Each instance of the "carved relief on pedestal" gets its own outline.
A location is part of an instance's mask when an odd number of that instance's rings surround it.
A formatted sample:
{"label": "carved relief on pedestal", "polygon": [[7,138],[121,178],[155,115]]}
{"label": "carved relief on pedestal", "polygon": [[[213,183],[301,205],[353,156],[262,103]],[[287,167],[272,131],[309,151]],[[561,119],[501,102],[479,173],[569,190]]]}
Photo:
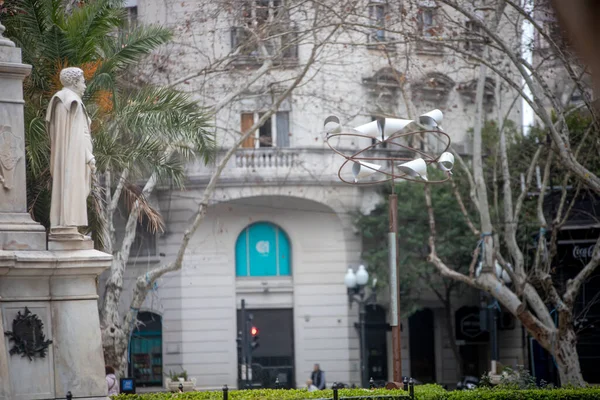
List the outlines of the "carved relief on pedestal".
{"label": "carved relief on pedestal", "polygon": [[18,162],[22,157],[23,151],[20,140],[12,130],[11,126],[0,125],[0,181],[5,189],[12,189],[14,181],[14,176],[15,168]]}

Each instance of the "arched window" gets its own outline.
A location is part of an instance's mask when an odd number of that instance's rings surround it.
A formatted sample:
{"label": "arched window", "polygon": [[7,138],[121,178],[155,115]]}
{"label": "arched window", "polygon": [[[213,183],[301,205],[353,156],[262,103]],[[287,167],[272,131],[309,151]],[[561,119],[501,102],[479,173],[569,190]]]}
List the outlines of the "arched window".
{"label": "arched window", "polygon": [[260,222],[247,226],[239,236],[236,243],[236,276],[241,277],[254,276],[252,277],[267,276],[289,276],[291,273],[291,252],[289,240],[285,232],[275,225],[267,222]]}
{"label": "arched window", "polygon": [[138,385],[143,386],[161,386],[163,381],[162,358],[162,321],[160,315],[150,312],[139,312],[137,317],[138,323],[132,334],[129,349],[130,354],[129,375],[135,378]]}

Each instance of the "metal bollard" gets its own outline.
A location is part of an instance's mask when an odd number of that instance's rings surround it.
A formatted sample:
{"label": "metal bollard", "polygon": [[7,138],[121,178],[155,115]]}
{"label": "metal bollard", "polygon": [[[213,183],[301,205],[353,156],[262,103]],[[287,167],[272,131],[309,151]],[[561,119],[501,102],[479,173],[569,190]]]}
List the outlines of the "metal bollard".
{"label": "metal bollard", "polygon": [[337,386],[334,386],[333,391],[333,400],[339,400],[338,391],[338,390]]}
{"label": "metal bollard", "polygon": [[411,399],[414,399],[414,381],[412,377],[409,380],[409,394]]}
{"label": "metal bollard", "polygon": [[374,389],[375,384],[374,383],[374,379],[371,377],[369,381],[369,389]]}
{"label": "metal bollard", "polygon": [[73,396],[72,398],[72,394],[69,390],[66,395],[66,400],[72,400]]}
{"label": "metal bollard", "polygon": [[403,377],[403,389],[404,391],[408,391],[409,390],[408,385],[408,377]]}
{"label": "metal bollard", "polygon": [[222,390],[223,392],[223,400],[228,400],[228,386],[226,385],[225,384]]}

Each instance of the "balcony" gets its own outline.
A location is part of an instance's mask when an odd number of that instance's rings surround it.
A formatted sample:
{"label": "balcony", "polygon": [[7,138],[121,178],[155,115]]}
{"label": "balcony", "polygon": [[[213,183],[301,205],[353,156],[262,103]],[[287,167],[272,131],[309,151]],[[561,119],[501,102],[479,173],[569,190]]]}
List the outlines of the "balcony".
{"label": "balcony", "polygon": [[[294,185],[310,183],[319,183],[328,184],[340,182],[338,176],[338,169],[344,161],[343,157],[336,154],[327,147],[320,148],[293,148],[239,149],[228,161],[221,175],[219,182],[221,186],[245,184],[280,185]],[[204,165],[199,162],[190,165],[187,171],[190,183],[201,185],[209,182],[216,165],[225,157],[226,149],[220,149],[216,157],[216,162],[210,165]],[[384,157],[391,154],[391,150],[384,149],[364,153],[366,157]],[[351,180],[351,165],[347,165],[344,170],[344,176]],[[357,153],[358,149],[344,150],[345,154]]]}

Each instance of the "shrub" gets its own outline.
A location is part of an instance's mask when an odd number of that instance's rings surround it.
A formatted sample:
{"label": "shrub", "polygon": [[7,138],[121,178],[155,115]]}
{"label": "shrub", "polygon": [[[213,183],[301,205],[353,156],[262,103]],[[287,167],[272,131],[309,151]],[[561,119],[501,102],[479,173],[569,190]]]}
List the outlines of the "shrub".
{"label": "shrub", "polygon": [[[556,389],[530,389],[518,390],[502,388],[484,388],[473,390],[448,392],[437,385],[422,385],[415,387],[415,400],[595,400],[600,399],[600,388]],[[291,390],[282,390],[264,389],[262,390],[233,390],[229,392],[228,400],[286,400],[333,399],[333,393],[332,389],[321,391],[309,392],[303,389]],[[113,400],[169,400],[173,399],[182,400],[222,400],[224,394],[220,391],[211,391],[209,392],[168,393],[152,393],[133,395],[121,395],[112,397]],[[357,400],[409,400],[409,393],[401,390],[392,391],[383,389],[370,390],[366,389],[342,389],[338,391],[340,400],[348,399]]]}
{"label": "shrub", "polygon": [[480,389],[469,391],[457,391],[448,393],[447,400],[595,400],[600,399],[600,389],[594,388],[564,389],[530,389],[520,390],[500,389],[497,388],[493,389]]}
{"label": "shrub", "polygon": [[[278,400],[333,399],[333,390],[330,389],[321,391],[309,392],[305,389],[283,390],[264,389],[260,390],[232,390],[228,392],[228,400]],[[194,400],[223,400],[223,395],[222,391],[208,391],[206,392],[168,393],[149,393],[133,395],[121,395],[111,398],[114,400],[165,400],[169,399]],[[371,390],[358,388],[360,389],[340,389],[338,392],[339,398],[368,399],[373,397],[383,400],[409,400],[409,393],[401,390],[395,390],[377,389]],[[414,389],[416,393],[428,390],[425,388],[418,387]],[[440,388],[442,392],[446,391]]]}

